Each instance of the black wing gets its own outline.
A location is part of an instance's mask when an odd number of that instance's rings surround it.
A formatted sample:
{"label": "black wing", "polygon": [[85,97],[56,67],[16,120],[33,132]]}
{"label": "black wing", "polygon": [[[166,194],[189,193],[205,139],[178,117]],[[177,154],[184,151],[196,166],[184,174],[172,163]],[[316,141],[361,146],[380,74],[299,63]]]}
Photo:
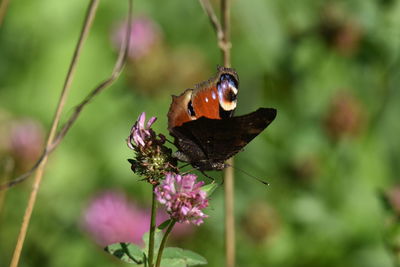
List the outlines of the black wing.
{"label": "black wing", "polygon": [[185,129],[187,128],[182,129],[182,125],[171,129],[170,128],[170,133],[175,139],[174,143],[178,150],[178,151],[183,154],[177,155],[179,160],[190,163],[202,161],[208,158],[207,157],[204,150],[199,146],[197,138],[189,131]]}
{"label": "black wing", "polygon": [[236,117],[232,117],[224,119],[211,119],[203,117],[193,121],[187,122],[182,125],[172,129],[171,134],[177,138],[178,148],[185,154],[191,157],[191,161],[194,162],[207,159],[213,161],[223,161],[231,157],[237,153],[246,145],[269,125],[276,118],[276,110],[271,108],[261,108],[254,112],[246,115]]}

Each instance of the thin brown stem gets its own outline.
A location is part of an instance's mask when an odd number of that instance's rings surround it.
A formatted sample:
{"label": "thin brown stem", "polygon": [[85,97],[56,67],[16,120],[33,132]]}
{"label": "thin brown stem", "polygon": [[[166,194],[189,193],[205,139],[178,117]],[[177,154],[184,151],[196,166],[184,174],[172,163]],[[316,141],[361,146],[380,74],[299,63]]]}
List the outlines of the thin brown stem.
{"label": "thin brown stem", "polygon": [[91,102],[94,97],[113,84],[113,83],[120,75],[125,65],[126,59],[129,51],[130,36],[129,34],[131,30],[131,0],[129,0],[129,12],[127,32],[125,41],[122,44],[119,55],[113,70],[109,78],[102,82],[94,89],[88,94],[80,104],[76,106],[74,112],[63,126],[57,135],[54,141],[49,149],[49,153],[51,152],[58,146],[80,114],[83,109],[87,104]]}
{"label": "thin brown stem", "polygon": [[223,35],[224,35],[222,27],[220,22],[219,19],[218,19],[213,7],[209,1],[210,0],[200,0],[200,4],[210,20],[211,23],[217,35],[218,41],[222,41],[223,39]]}
{"label": "thin brown stem", "polygon": [[[224,182],[225,192],[224,196],[225,200],[225,267],[235,267],[235,230],[234,207],[234,174],[232,166],[234,165],[234,159],[232,158],[228,161],[229,167],[225,168],[224,175]],[[230,52],[231,48],[230,37],[230,0],[221,0],[221,14],[223,35],[222,46],[220,45],[221,50],[223,59],[224,67],[231,67],[231,56]]]}
{"label": "thin brown stem", "polygon": [[93,100],[93,98],[112,85],[115,80],[117,80],[121,73],[125,64],[128,53],[130,40],[128,37],[131,30],[131,13],[132,7],[131,0],[129,0],[128,21],[129,21],[127,29],[125,41],[122,43],[118,57],[110,77],[103,81],[96,87],[83,99],[81,103],[76,106],[72,114],[58,132],[51,145],[46,149],[38,160],[32,168],[27,172],[7,183],[0,185],[0,190],[7,189],[24,181],[31,176],[41,163],[50,153],[54,151],[61,142],[77,119],[84,108],[88,104]]}
{"label": "thin brown stem", "polygon": [[[82,30],[77,44],[72,59],[58,103],[46,144],[46,151],[50,146],[54,139],[64,105],[66,101],[71,84],[72,83],[77,64],[84,42],[87,37],[95,16],[99,0],[92,0],[89,4]],[[45,156],[37,168],[31,192],[26,210],[24,215],[17,242],[11,262],[9,267],[14,267],[18,266],[19,261],[26,234],[32,213],[36,200],[37,195],[43,175],[45,166],[47,162],[47,156]]]}
{"label": "thin brown stem", "polygon": [[[3,166],[4,169],[3,174],[1,178],[2,181],[7,182],[11,176],[15,166],[15,163],[12,157],[7,157],[4,161]],[[6,195],[6,192],[4,191],[0,191],[0,215],[2,210],[2,209]]]}
{"label": "thin brown stem", "polygon": [[234,207],[234,174],[232,166],[234,162],[232,157],[227,163],[231,165],[224,170],[224,184],[225,214],[225,267],[231,267],[235,266],[235,230]]}
{"label": "thin brown stem", "polygon": [[39,166],[43,160],[46,155],[47,157],[47,153],[45,152],[44,152],[39,159],[30,170],[14,179],[10,181],[4,183],[0,185],[0,191],[11,188],[13,186],[25,180],[30,177]]}
{"label": "thin brown stem", "polygon": [[0,28],[4,20],[7,10],[9,3],[10,0],[2,0],[2,2],[0,4]]}
{"label": "thin brown stem", "polygon": [[[234,173],[232,167],[234,163],[233,158],[227,161],[227,167],[224,171],[225,205],[225,261],[226,267],[235,267],[235,232],[234,209]],[[230,52],[231,48],[230,37],[230,0],[221,0],[221,17],[222,23],[220,23],[212,6],[208,0],[199,0],[216,33],[218,41],[218,46],[221,50],[224,67],[231,67],[231,56]]]}
{"label": "thin brown stem", "polygon": [[[213,7],[209,1],[210,0],[199,0],[202,7],[204,11],[208,17],[210,21],[212,26],[214,29],[217,36],[218,46],[223,53],[224,54],[229,54],[229,52],[231,45],[229,42],[229,38],[227,39],[226,40],[223,24],[222,26],[220,22],[218,19]],[[230,65],[229,59],[226,62],[224,56],[224,64],[226,67]],[[225,63],[229,63],[229,64],[225,64]]]}
{"label": "thin brown stem", "polygon": [[223,45],[221,48],[223,56],[223,60],[225,68],[226,67],[230,67],[231,65],[230,51],[231,47],[230,38],[230,4],[230,0],[221,0],[221,12],[222,24],[223,36],[222,41],[223,39]]}

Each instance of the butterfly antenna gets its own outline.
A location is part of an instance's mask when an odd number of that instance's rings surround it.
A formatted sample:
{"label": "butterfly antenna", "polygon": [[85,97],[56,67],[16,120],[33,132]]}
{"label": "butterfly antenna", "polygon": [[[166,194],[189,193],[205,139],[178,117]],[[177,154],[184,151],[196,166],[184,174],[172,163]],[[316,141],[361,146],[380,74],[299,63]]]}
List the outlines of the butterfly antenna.
{"label": "butterfly antenna", "polygon": [[269,186],[269,183],[268,182],[261,179],[245,171],[244,170],[237,167],[235,167],[229,164],[225,163],[227,167],[228,166],[231,167],[236,170],[237,170],[250,177],[265,185]]}
{"label": "butterfly antenna", "polygon": [[[203,175],[214,182],[215,180],[214,178],[208,175],[203,171],[200,171]],[[191,168],[193,169],[189,169],[188,171],[182,173],[182,175],[184,175],[193,171],[194,170],[198,170],[195,168]],[[191,164],[189,163],[188,163],[183,166],[181,166],[181,168],[185,167]]]}

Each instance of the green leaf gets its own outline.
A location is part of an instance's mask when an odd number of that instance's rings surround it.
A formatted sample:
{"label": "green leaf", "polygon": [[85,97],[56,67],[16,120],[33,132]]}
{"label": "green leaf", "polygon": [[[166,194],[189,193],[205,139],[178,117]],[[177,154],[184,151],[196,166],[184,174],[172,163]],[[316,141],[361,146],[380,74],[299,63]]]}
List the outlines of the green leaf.
{"label": "green leaf", "polygon": [[188,250],[185,250],[181,249],[183,250],[183,254],[187,262],[188,266],[200,265],[204,265],[208,263],[206,259],[202,256],[192,251]]}
{"label": "green leaf", "polygon": [[[188,266],[203,265],[208,263],[206,259],[200,255],[196,253],[189,250],[185,250],[180,248],[173,247],[169,247],[164,249],[162,260],[162,264],[161,265],[166,267],[169,266]],[[175,265],[167,265],[167,262],[177,264]],[[182,263],[185,265],[178,265]]]}
{"label": "green leaf", "polygon": [[160,224],[157,228],[157,229],[162,230],[164,229],[170,224],[171,220],[172,219],[167,219],[167,220]]}
{"label": "green leaf", "polygon": [[205,185],[201,187],[201,190],[206,192],[207,196],[210,196],[215,190],[218,186],[218,184],[214,182],[211,183],[206,185]]}
{"label": "green leaf", "polygon": [[162,259],[161,263],[161,267],[186,267],[188,266],[183,259]]}
{"label": "green leaf", "polygon": [[137,266],[143,266],[144,260],[144,252],[137,245],[129,243],[121,243],[123,242],[119,243],[112,244],[106,247],[105,250],[106,251],[111,254],[123,261],[127,263],[135,264]]}

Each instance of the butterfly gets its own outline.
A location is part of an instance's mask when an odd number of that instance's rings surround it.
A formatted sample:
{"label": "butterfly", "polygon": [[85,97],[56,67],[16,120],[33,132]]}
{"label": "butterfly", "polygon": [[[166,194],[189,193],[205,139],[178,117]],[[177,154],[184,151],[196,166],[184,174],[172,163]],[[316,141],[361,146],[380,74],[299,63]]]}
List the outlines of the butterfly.
{"label": "butterfly", "polygon": [[270,108],[260,108],[253,112],[242,116],[232,116],[237,106],[237,101],[239,78],[235,70],[231,68],[218,67],[216,76],[206,81],[196,85],[194,89],[186,89],[180,96],[172,96],[172,102],[168,114],[168,129],[170,133],[174,138],[174,143],[178,150],[174,155],[178,160],[189,163],[195,168],[201,171],[221,170],[228,166],[224,162],[240,151],[252,140],[266,128],[275,118],[277,113],[276,109]]}

